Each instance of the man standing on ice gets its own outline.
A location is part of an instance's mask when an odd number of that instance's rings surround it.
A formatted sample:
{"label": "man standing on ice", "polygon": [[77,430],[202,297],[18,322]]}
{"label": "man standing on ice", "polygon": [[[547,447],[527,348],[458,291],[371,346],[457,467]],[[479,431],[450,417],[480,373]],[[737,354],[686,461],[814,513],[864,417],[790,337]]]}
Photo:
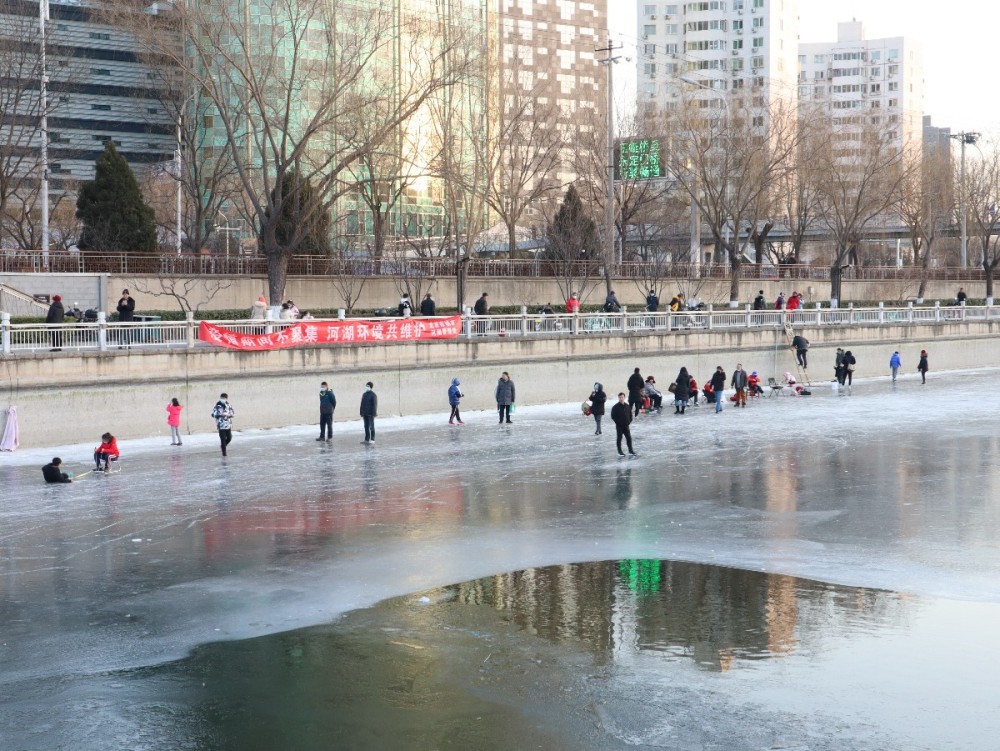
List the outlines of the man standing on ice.
{"label": "man standing on ice", "polygon": [[220,438],[222,455],[227,457],[227,447],[232,439],[232,420],[235,414],[231,405],[228,401],[228,395],[223,392],[213,409],[211,415],[216,421],[217,428]]}
{"label": "man standing on ice", "polygon": [[326,382],[322,382],[319,393],[320,413],[320,437],[315,440],[320,441],[324,441],[328,442],[332,440],[332,424],[333,416],[336,405],[336,399],[333,391]]}
{"label": "man standing on ice", "polygon": [[611,409],[611,417],[616,427],[616,445],[619,456],[626,456],[622,450],[622,438],[625,437],[628,450],[630,455],[637,456],[633,448],[632,438],[629,427],[632,420],[632,408],[626,401],[626,396],[624,392],[618,393],[618,401]]}
{"label": "man standing on ice", "polygon": [[374,420],[377,415],[377,396],[374,391],[372,382],[367,382],[364,394],[362,396],[360,408],[360,415],[363,420],[365,432],[365,437],[363,444],[370,445],[374,445],[375,441],[375,435]]}

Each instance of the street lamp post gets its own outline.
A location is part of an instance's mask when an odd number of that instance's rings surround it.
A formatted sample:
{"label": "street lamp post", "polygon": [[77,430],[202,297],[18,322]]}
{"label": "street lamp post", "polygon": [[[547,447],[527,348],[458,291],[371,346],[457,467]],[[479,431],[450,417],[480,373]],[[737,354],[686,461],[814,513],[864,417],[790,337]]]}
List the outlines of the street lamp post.
{"label": "street lamp post", "polygon": [[176,195],[176,237],[175,241],[176,253],[179,257],[182,252],[181,234],[182,230],[182,211],[183,164],[182,155],[183,146],[182,135],[182,130],[184,111],[196,94],[192,92],[178,109],[176,124],[177,147],[176,152],[177,178]]}
{"label": "street lamp post", "polygon": [[967,247],[967,215],[965,203],[965,160],[966,144],[975,145],[980,134],[975,132],[963,132],[950,135],[951,138],[960,140],[961,147],[960,170],[960,215],[961,231],[960,262],[961,268],[967,268],[968,264]]}
{"label": "street lamp post", "polygon": [[41,240],[43,261],[44,267],[48,268],[50,240],[49,236],[48,157],[47,94],[48,78],[47,74],[46,43],[46,22],[49,18],[49,0],[40,0],[39,7],[40,57],[41,71],[39,97],[41,141],[40,145],[41,177],[41,230],[42,236]]}
{"label": "street lamp post", "polygon": [[607,65],[608,74],[607,79],[607,147],[608,162],[607,171],[606,220],[607,227],[606,246],[606,264],[615,261],[614,182],[614,114],[613,85],[613,65],[622,58],[611,54],[616,50],[621,49],[622,45],[615,46],[610,38],[606,47],[594,51],[607,53],[607,57],[597,62]]}

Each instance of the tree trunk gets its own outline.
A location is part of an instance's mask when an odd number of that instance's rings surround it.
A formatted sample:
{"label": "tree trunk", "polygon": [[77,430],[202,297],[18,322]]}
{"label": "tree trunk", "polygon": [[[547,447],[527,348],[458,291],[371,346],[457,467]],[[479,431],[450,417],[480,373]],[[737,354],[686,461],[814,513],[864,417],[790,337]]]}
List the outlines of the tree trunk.
{"label": "tree trunk", "polygon": [[516,250],[516,226],[513,220],[506,222],[508,235],[508,254],[510,259],[515,258]]}
{"label": "tree trunk", "polygon": [[737,307],[740,299],[740,276],[742,260],[741,248],[739,242],[738,237],[734,237],[733,247],[726,249],[731,266],[730,287],[730,295],[729,300],[731,309]]}
{"label": "tree trunk", "polygon": [[841,300],[842,269],[841,266],[841,255],[839,253],[830,269],[830,301],[831,307],[839,307]]}
{"label": "tree trunk", "polygon": [[984,259],[982,264],[985,274],[985,295],[988,302],[993,299],[994,279],[993,280],[994,270],[994,266]]}
{"label": "tree trunk", "polygon": [[929,272],[929,264],[931,247],[931,243],[927,242],[924,246],[921,267],[920,280],[917,293],[918,302],[924,299]]}
{"label": "tree trunk", "polygon": [[271,307],[280,306],[283,297],[286,284],[289,255],[284,249],[273,247],[265,249],[268,272],[268,286],[269,298]]}

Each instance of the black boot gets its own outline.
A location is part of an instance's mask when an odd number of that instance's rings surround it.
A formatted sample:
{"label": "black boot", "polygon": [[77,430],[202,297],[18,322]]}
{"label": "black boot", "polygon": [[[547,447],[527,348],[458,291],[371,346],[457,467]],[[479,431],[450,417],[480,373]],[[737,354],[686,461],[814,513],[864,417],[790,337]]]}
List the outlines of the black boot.
{"label": "black boot", "polygon": [[686,413],[685,412],[686,407],[681,407],[680,413],[682,414]]}

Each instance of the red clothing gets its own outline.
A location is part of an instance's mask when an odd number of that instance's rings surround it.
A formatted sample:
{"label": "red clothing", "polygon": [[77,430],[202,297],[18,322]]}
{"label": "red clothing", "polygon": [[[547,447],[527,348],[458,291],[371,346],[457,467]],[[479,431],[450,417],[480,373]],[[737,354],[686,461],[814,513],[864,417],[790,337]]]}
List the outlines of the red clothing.
{"label": "red clothing", "polygon": [[795,310],[799,308],[800,304],[800,298],[796,295],[792,295],[788,300],[786,306],[786,310]]}
{"label": "red clothing", "polygon": [[167,404],[166,410],[168,413],[168,426],[176,427],[180,427],[180,414],[183,407],[181,406],[175,406],[172,404]]}
{"label": "red clothing", "polygon": [[758,376],[752,375],[748,377],[748,384],[751,389],[760,385],[760,377]]}
{"label": "red clothing", "polygon": [[691,393],[697,392],[698,386],[696,380],[692,377],[689,382],[689,388]]}
{"label": "red clothing", "polygon": [[106,443],[102,441],[101,445],[95,449],[95,452],[100,453],[104,453],[111,457],[119,457],[120,453],[117,444],[116,438],[112,438],[111,441]]}
{"label": "red clothing", "polygon": [[567,313],[575,313],[579,311],[580,307],[580,303],[579,299],[571,297],[567,299],[565,305]]}

